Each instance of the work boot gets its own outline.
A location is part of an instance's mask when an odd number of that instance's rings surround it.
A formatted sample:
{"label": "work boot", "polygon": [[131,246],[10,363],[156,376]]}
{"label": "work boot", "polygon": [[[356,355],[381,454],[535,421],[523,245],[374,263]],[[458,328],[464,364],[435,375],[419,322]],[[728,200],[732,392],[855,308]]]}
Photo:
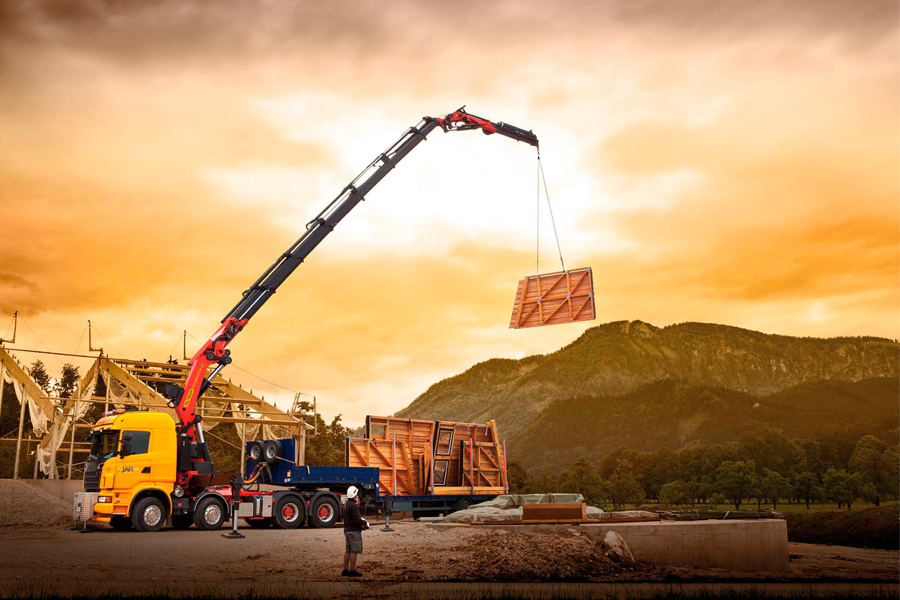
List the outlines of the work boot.
{"label": "work boot", "polygon": [[347,569],[343,569],[341,575],[343,577],[349,576],[351,572],[351,571]]}
{"label": "work boot", "polygon": [[353,570],[354,571],[349,571],[348,574],[349,577],[363,577],[363,574],[357,571]]}

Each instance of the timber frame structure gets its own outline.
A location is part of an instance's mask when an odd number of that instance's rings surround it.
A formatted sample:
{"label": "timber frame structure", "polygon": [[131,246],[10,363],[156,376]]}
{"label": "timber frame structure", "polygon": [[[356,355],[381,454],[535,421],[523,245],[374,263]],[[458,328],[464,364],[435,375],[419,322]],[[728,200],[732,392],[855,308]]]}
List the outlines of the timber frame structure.
{"label": "timber frame structure", "polygon": [[[37,443],[36,451],[50,452],[50,479],[57,478],[57,452],[68,452],[67,479],[72,479],[74,454],[88,454],[91,445],[77,432],[90,430],[94,425],[82,419],[91,406],[103,404],[103,413],[115,406],[134,410],[150,410],[175,414],[159,391],[169,383],[183,384],[189,369],[188,365],[115,358],[100,355],[81,378],[73,398],[60,398],[49,396],[6,349],[0,346],[0,382],[4,369],[43,413],[51,424],[47,433],[40,439],[22,439],[26,401],[21,402],[14,471],[14,478],[19,478],[19,458],[23,443]],[[234,424],[241,441],[240,448],[242,469],[245,463],[246,442],[257,439],[263,427],[275,429],[279,437],[297,437],[301,463],[305,461],[306,431],[314,429],[294,412],[287,412],[220,376],[216,376],[198,403],[198,411],[203,421],[213,427],[220,423]],[[94,394],[99,378],[104,382],[106,393],[98,396]],[[0,411],[3,404],[3,386],[0,384]],[[11,443],[12,438],[0,438]]]}

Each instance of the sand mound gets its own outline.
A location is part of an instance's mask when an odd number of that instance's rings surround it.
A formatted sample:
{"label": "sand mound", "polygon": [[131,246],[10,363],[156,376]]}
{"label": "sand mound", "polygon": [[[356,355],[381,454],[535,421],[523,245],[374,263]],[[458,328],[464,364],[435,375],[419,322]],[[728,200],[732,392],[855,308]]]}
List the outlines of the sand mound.
{"label": "sand mound", "polygon": [[464,548],[470,552],[470,556],[460,564],[459,578],[486,581],[583,581],[607,576],[631,569],[608,558],[601,544],[593,541],[585,535],[570,531],[521,533],[506,531],[492,531],[477,536],[471,539]]}
{"label": "sand mound", "polygon": [[72,512],[72,506],[60,498],[50,495],[19,480],[1,479],[0,484],[0,527],[60,527],[71,524]]}

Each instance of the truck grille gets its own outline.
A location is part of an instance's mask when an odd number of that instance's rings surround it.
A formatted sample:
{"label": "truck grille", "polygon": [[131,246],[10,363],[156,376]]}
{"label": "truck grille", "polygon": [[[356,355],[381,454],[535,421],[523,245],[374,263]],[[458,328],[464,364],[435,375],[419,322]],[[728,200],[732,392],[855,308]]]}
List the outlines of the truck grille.
{"label": "truck grille", "polygon": [[85,492],[100,492],[100,482],[102,467],[102,465],[95,461],[89,461],[85,464],[84,487]]}

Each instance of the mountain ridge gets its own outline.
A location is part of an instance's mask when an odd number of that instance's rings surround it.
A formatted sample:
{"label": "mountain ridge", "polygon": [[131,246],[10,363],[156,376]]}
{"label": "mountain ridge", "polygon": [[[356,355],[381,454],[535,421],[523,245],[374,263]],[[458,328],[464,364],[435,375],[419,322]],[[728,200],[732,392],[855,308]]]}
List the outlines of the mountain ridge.
{"label": "mountain ridge", "polygon": [[578,338],[554,352],[517,359],[491,359],[476,364],[461,373],[437,382],[396,415],[402,417],[480,422],[495,418],[503,436],[512,438],[555,400],[580,396],[612,397],[624,395],[655,381],[675,380],[690,385],[729,389],[754,396],[766,396],[805,383],[821,381],[851,381],[900,376],[900,345],[894,340],[870,336],[825,338],[797,337],[765,333],[727,325],[692,322],[673,324],[662,328],[637,320],[608,322],[586,330]]}

